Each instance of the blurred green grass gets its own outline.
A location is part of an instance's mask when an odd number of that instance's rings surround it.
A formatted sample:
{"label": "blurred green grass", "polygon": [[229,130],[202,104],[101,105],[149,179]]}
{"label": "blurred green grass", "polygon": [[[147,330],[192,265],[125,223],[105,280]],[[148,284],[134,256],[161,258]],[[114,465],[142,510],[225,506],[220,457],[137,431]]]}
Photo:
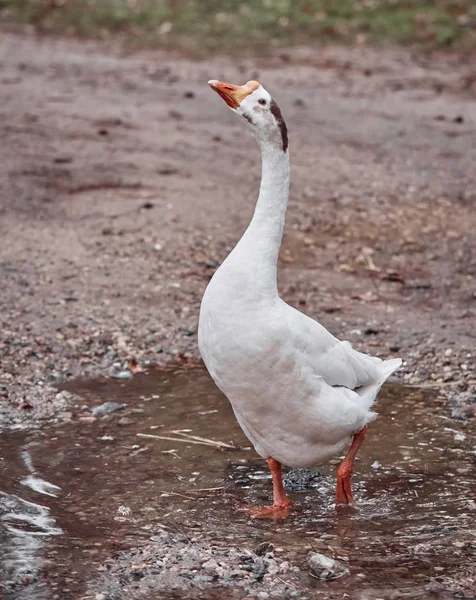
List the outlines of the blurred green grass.
{"label": "blurred green grass", "polygon": [[231,0],[0,0],[0,20],[28,23],[45,32],[107,37],[116,34],[141,42],[205,53],[212,51],[241,51],[245,54],[299,44],[345,43],[400,44],[467,49],[476,49],[476,0],[245,0],[240,2]]}

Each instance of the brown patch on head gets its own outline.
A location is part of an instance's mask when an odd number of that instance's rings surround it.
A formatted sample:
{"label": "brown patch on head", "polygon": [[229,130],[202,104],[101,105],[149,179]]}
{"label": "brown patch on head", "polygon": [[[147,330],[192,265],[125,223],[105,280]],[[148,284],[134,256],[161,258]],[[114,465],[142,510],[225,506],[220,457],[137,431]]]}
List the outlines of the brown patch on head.
{"label": "brown patch on head", "polygon": [[241,86],[226,83],[215,80],[212,80],[208,82],[211,88],[219,94],[224,99],[228,106],[234,109],[238,108],[243,100],[260,86],[258,82],[252,80]]}
{"label": "brown patch on head", "polygon": [[270,105],[271,112],[275,118],[280,129],[282,140],[282,147],[284,152],[286,152],[288,145],[288,138],[287,127],[282,116],[282,114],[279,107],[273,99]]}
{"label": "brown patch on head", "polygon": [[254,123],[251,116],[249,114],[243,113],[242,116],[252,125],[254,125]]}

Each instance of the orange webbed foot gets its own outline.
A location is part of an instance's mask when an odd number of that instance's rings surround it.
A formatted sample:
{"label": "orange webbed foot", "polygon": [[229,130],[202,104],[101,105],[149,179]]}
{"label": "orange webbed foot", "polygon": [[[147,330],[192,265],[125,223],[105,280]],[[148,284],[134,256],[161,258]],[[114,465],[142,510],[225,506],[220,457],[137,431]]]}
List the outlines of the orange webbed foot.
{"label": "orange webbed foot", "polygon": [[292,504],[292,501],[288,499],[289,502],[278,505],[267,506],[261,507],[249,507],[247,510],[253,518],[262,519],[283,519],[288,517],[290,513],[290,508]]}

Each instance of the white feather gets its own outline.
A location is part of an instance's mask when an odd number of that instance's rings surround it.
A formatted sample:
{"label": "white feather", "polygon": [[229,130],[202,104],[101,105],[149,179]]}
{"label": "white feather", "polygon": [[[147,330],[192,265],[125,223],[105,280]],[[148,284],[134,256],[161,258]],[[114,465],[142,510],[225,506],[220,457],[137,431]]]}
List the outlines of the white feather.
{"label": "white feather", "polygon": [[261,139],[263,168],[261,189],[253,220],[237,246],[214,275],[204,295],[201,307],[199,327],[199,346],[202,357],[216,384],[230,400],[239,423],[259,454],[265,458],[270,456],[289,466],[297,467],[310,466],[329,458],[342,449],[363,426],[374,419],[375,415],[370,409],[382,384],[402,364],[400,359],[385,361],[355,351],[349,342],[341,342],[317,322],[288,305],[277,296],[276,267],[287,204],[289,184],[289,158],[275,138],[268,135]]}

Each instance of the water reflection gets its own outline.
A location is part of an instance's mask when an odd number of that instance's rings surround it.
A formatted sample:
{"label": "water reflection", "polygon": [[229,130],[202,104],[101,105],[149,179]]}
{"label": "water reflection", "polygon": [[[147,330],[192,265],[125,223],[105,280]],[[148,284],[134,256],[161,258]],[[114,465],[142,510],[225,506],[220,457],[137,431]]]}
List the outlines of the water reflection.
{"label": "water reflection", "polygon": [[[109,380],[72,382],[67,388],[82,395],[89,408],[78,411],[77,422],[41,432],[5,434],[2,441],[2,553],[4,579],[16,579],[27,567],[36,573],[49,559],[48,578],[42,581],[52,593],[63,589],[61,598],[78,598],[96,566],[108,555],[141,542],[162,528],[251,548],[268,539],[285,550],[285,559],[302,565],[310,548],[348,562],[350,575],[331,584],[315,580],[305,583],[312,589],[364,594],[358,598],[391,598],[396,589],[408,597],[425,597],[425,587],[430,581],[456,581],[476,553],[474,519],[476,514],[473,446],[475,426],[439,418],[447,414],[439,399],[397,386],[386,386],[377,406],[380,417],[373,423],[358,459],[353,482],[358,509],[334,510],[335,467],[327,465],[306,491],[290,493],[295,503],[288,520],[271,522],[250,519],[245,507],[269,502],[272,491],[266,464],[254,453],[236,423],[231,408],[203,370],[185,372],[138,375],[126,382]],[[110,400],[127,404],[126,409],[94,419],[79,419],[89,413],[89,409]],[[45,499],[37,506],[38,493]]]}
{"label": "water reflection", "polygon": [[[45,546],[45,540],[51,536],[57,536],[63,534],[63,530],[57,526],[55,519],[51,516],[49,507],[27,500],[19,495],[0,491],[0,538],[2,542],[2,551],[0,555],[3,578],[6,584],[11,586],[12,596],[19,599],[34,598],[42,599],[49,597],[48,591],[44,583],[39,580],[39,575],[45,567],[47,562],[44,550]],[[30,452],[24,449],[20,454],[24,467],[31,473],[21,480],[20,484],[29,487],[33,492],[54,497],[60,491],[59,487],[43,480],[34,469]]]}

